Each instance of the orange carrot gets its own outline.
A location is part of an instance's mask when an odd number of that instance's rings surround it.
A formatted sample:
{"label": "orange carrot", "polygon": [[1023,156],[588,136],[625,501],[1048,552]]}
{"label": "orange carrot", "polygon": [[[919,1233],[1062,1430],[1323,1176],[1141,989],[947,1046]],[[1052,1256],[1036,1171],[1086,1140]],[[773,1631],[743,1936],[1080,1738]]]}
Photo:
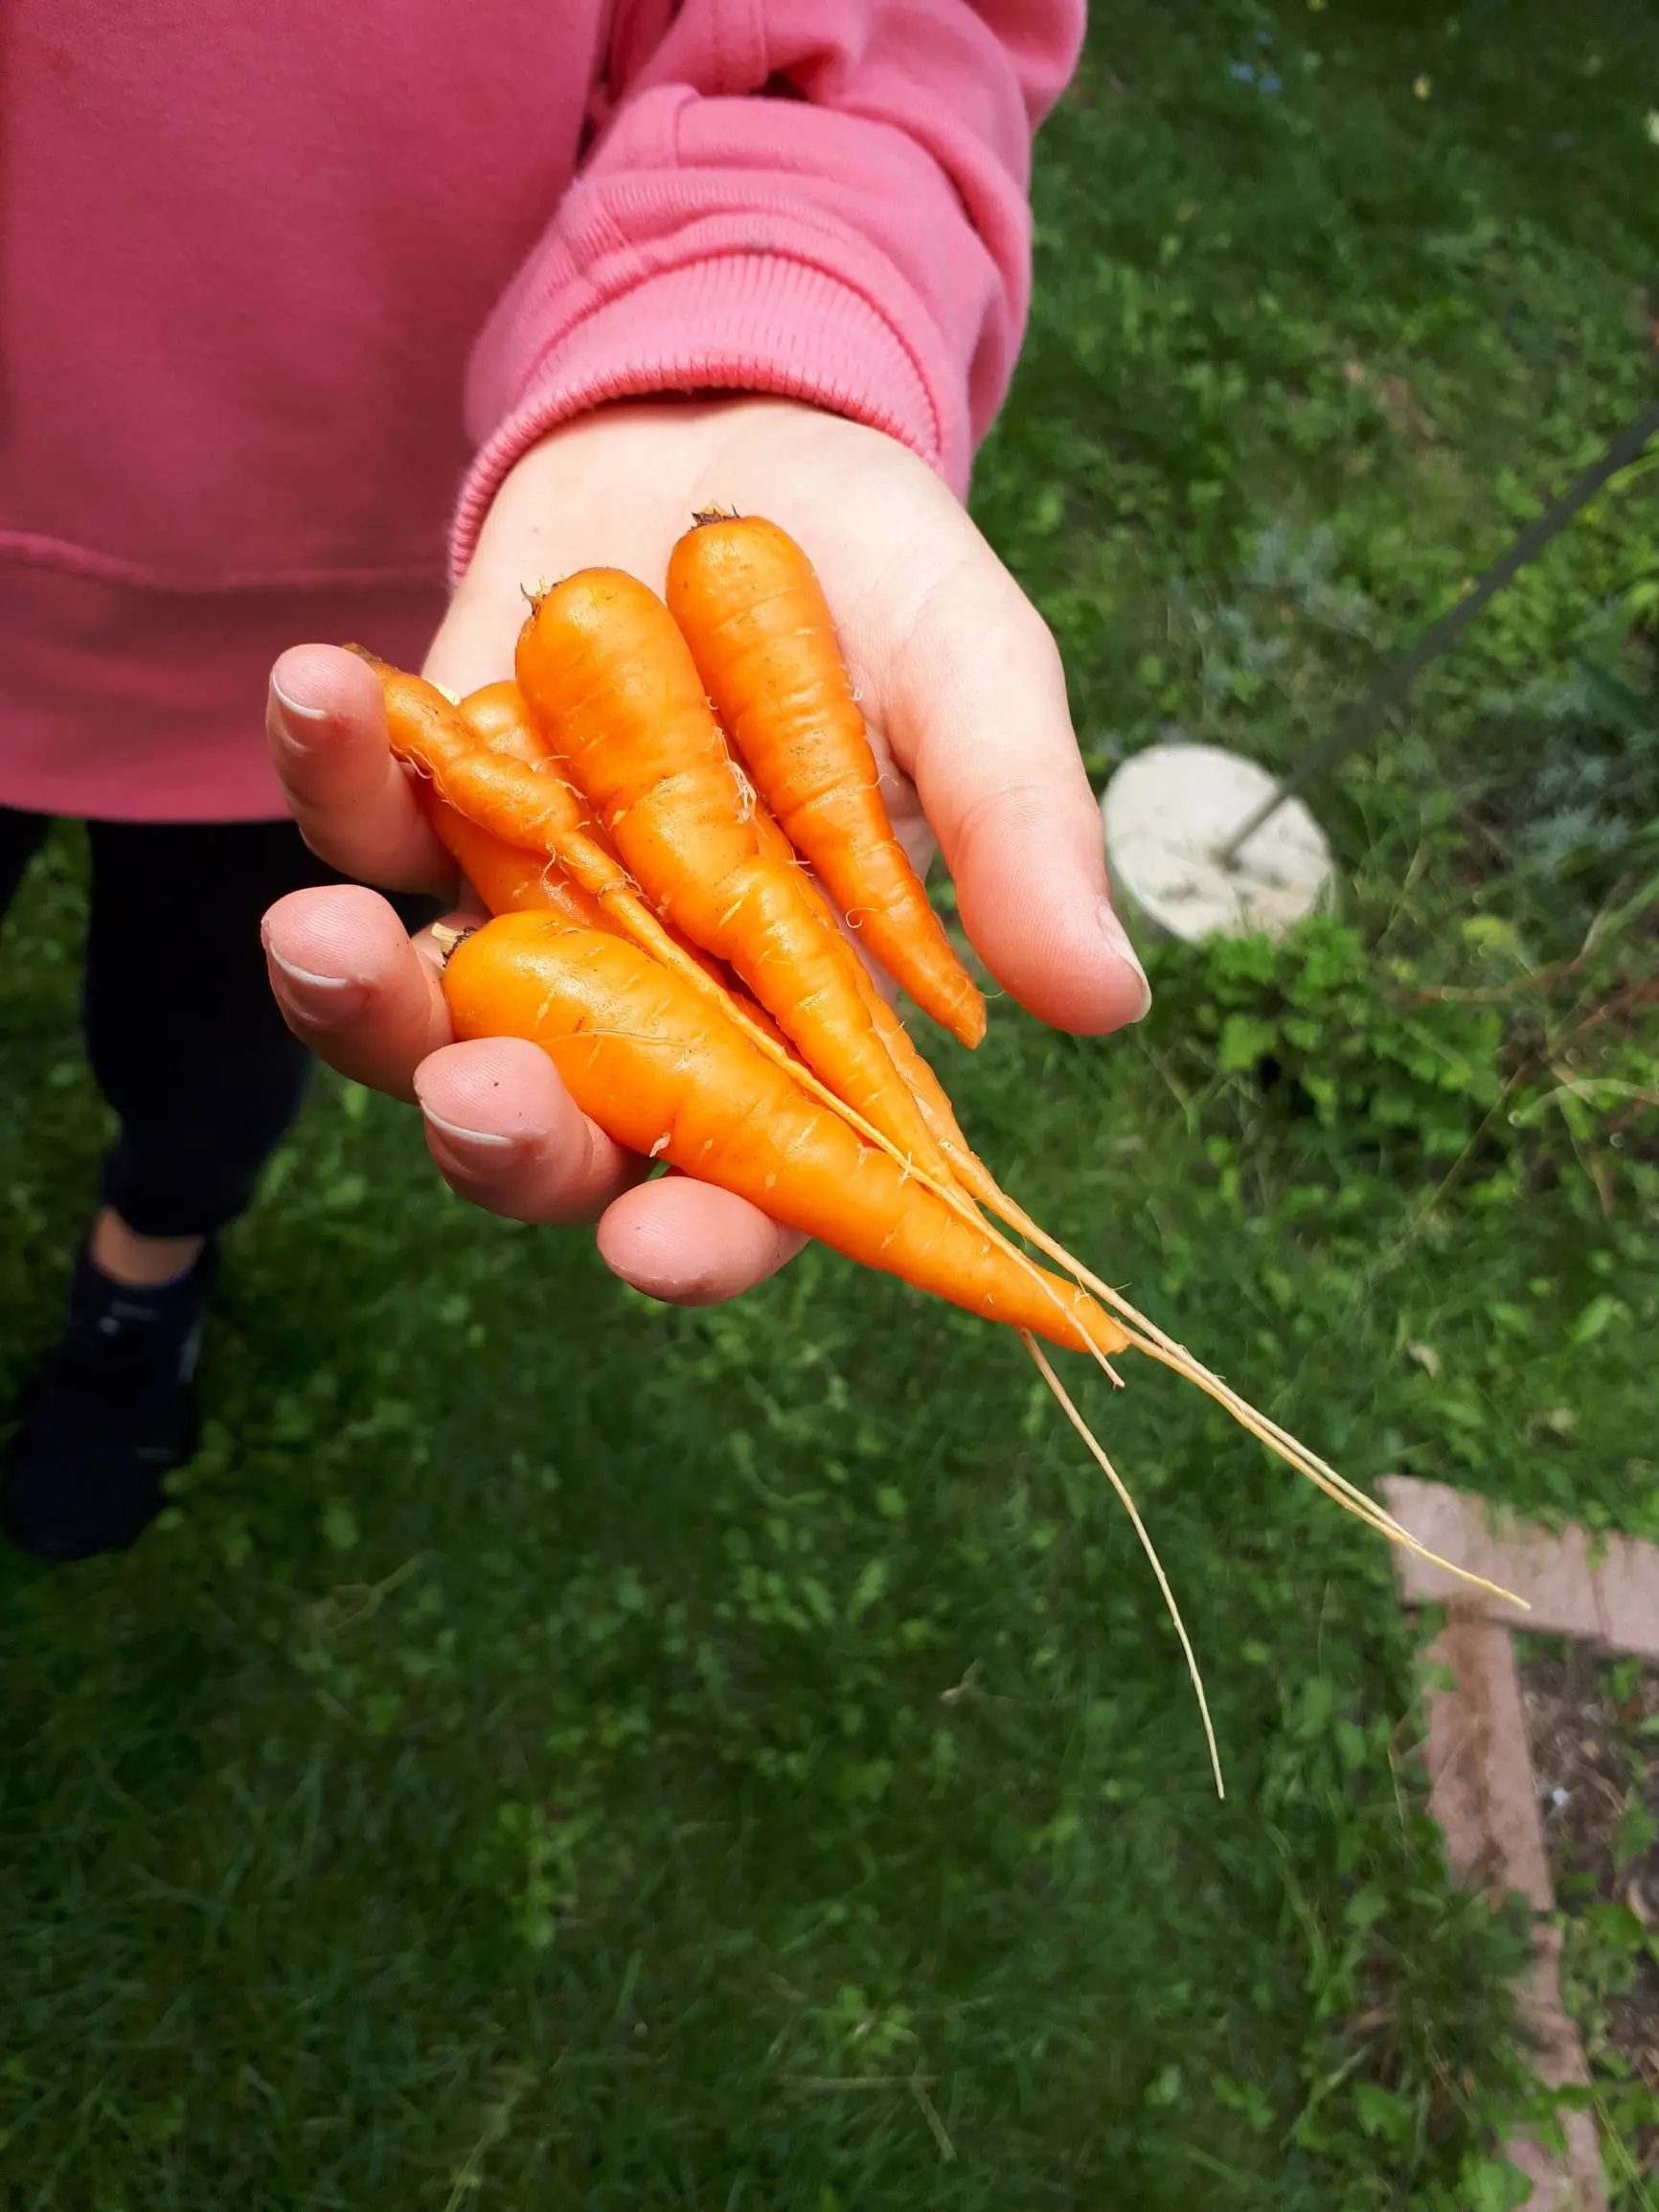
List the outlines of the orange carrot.
{"label": "orange carrot", "polygon": [[[546,757],[547,747],[533,731],[515,683],[494,684],[473,694],[455,710],[466,725],[466,736],[449,726],[449,701],[433,688],[367,656],[385,687],[394,749],[424,768],[427,778],[417,787],[424,810],[441,839],[490,913],[557,909],[586,924],[604,927],[603,911],[543,853],[513,846],[438,795],[439,775],[449,788],[467,784],[458,765],[466,745],[498,752],[532,765]],[[413,734],[420,717],[426,717],[418,736]]]}
{"label": "orange carrot", "polygon": [[[432,808],[434,826],[491,914],[554,908],[573,919],[593,922],[594,908],[554,863],[539,864],[536,855],[504,844],[438,801]],[[860,961],[854,970],[867,1013],[918,1105],[926,1125],[963,1186],[977,1197],[1002,1195],[963,1136],[942,1083]],[[511,677],[481,687],[461,699],[459,711],[470,729],[491,750],[533,764],[554,758],[554,749],[537,729],[521,688]],[[761,853],[784,865],[796,865],[798,856],[765,802],[757,801],[752,814]],[[809,878],[803,878],[806,892],[832,924],[834,916]],[[770,1035],[777,1036],[767,1016],[750,1001],[744,1011]],[[602,833],[591,820],[584,825],[588,834],[602,843]],[[687,944],[686,949],[713,972],[713,965]]]}
{"label": "orange carrot", "polygon": [[390,749],[427,780],[426,804],[443,804],[508,849],[542,855],[599,903],[608,923],[724,1005],[727,995],[720,979],[696,949],[688,949],[645,904],[621,864],[596,833],[580,797],[564,780],[539,739],[520,731],[508,740],[483,744],[458,707],[427,681],[396,669],[356,647],[352,648],[382,678]]}
{"label": "orange carrot", "polygon": [[519,687],[509,677],[479,688],[460,699],[460,711],[469,727],[491,750],[510,754],[534,764],[548,758],[551,748],[536,730]]}
{"label": "orange carrot", "polygon": [[[435,829],[491,914],[553,909],[591,926],[609,926],[584,893],[555,863],[493,836],[441,801],[432,800],[428,808]],[[926,1126],[966,1188],[973,1187],[963,1173],[978,1169],[982,1191],[989,1178],[962,1136],[943,1087],[898,1017],[859,962],[854,969],[866,1012],[917,1103]],[[552,757],[552,748],[534,726],[525,697],[515,681],[506,679],[479,689],[461,699],[459,713],[489,750],[534,764]],[[757,803],[753,817],[761,853],[784,864],[794,864],[796,855],[766,806]],[[779,1035],[761,1009],[746,1000],[742,1011],[775,1039]],[[803,886],[830,923],[834,919],[808,878]],[[713,974],[714,965],[692,946],[683,947]],[[600,840],[603,834],[590,821],[587,832]]]}
{"label": "orange carrot", "polygon": [[[491,915],[513,911],[556,911],[583,925],[602,928],[614,926],[595,900],[550,856],[506,843],[427,790],[427,808],[435,830]],[[459,712],[470,732],[490,752],[535,766],[549,758],[549,747],[534,729],[516,683],[508,678],[477,689],[460,701]],[[584,818],[581,829],[600,843],[596,825]]]}
{"label": "orange carrot", "polygon": [[[552,908],[578,922],[592,916],[580,902],[584,896],[553,863],[540,870],[534,855],[504,844],[438,801],[431,810],[434,826],[492,915]],[[959,1128],[943,1087],[860,961],[852,969],[866,1012],[954,1175],[973,1197],[1002,1197]],[[491,750],[532,764],[553,758],[553,748],[537,730],[522,690],[509,677],[467,694],[459,705],[466,722]],[[795,865],[796,853],[764,802],[754,803],[754,827],[761,853],[784,865]],[[835,920],[811,878],[803,878],[803,887],[832,927]],[[773,1038],[778,1033],[757,1004],[745,1002],[744,1013]],[[713,961],[681,939],[685,950],[714,974]],[[604,837],[596,822],[585,825],[595,841]]]}
{"label": "orange carrot", "polygon": [[[963,1188],[980,1197],[989,1180],[988,1173],[975,1158],[963,1136],[943,1085],[867,969],[859,963],[859,992],[873,1025],[910,1091],[931,1133]],[[755,821],[761,851],[781,859],[792,856],[792,848],[763,803],[756,803]],[[815,885],[807,878],[807,892],[833,925],[833,915]]]}
{"label": "orange carrot", "polygon": [[[536,727],[522,694],[513,679],[505,679],[478,689],[460,701],[460,712],[470,729],[483,739],[488,750],[536,766],[546,764],[557,770],[557,757]],[[497,852],[488,853],[474,841],[471,848],[501,891],[500,901],[488,895],[483,884],[463,867],[492,913],[550,906],[581,917],[565,893],[578,890],[557,861],[548,861],[550,896],[537,900],[505,857],[510,852],[520,864],[531,856],[502,844]],[[668,924],[663,924],[679,947],[723,989],[731,989],[731,979],[719,964]],[[582,808],[582,834],[613,863],[616,858],[603,833]],[[749,1001],[744,1010],[762,1026],[768,1036],[781,1041],[770,1020]]]}
{"label": "orange carrot", "polygon": [[444,987],[458,1037],[524,1036],[546,1049],[576,1103],[620,1143],[747,1197],[777,1220],[972,1311],[1035,1333],[1069,1349],[1112,1353],[1128,1341],[1123,1330],[1079,1290],[1008,1255],[984,1228],[963,1219],[757,1050],[733,1023],[713,1021],[703,1000],[627,941],[550,916],[515,914],[489,923],[457,946],[445,969]]}
{"label": "orange carrot", "polygon": [[582,835],[584,809],[563,776],[486,747],[456,706],[431,683],[383,663],[360,649],[355,649],[382,679],[389,739],[393,752],[429,781],[436,794],[508,844],[555,855],[564,842]]}
{"label": "orange carrot", "polygon": [[510,846],[443,801],[430,798],[427,810],[434,829],[490,914],[523,911],[556,911],[587,927],[612,927],[599,903],[544,855]]}
{"label": "orange carrot", "polygon": [[953,949],[893,829],[880,792],[877,764],[839,650],[831,612],[807,555],[781,528],[763,519],[709,513],[675,544],[668,569],[667,602],[691,649],[702,684],[738,753],[787,835],[871,951],[923,1009],[972,1047],[986,1031],[985,1001]]}
{"label": "orange carrot", "polygon": [[943,1158],[875,1028],[860,992],[856,955],[813,904],[799,869],[761,853],[752,798],[709,706],[689,650],[661,600],[621,571],[593,570],[572,577],[544,595],[521,633],[516,657],[518,680],[537,722],[595,810],[631,874],[665,919],[737,972],[825,1083],[919,1163],[946,1175]]}

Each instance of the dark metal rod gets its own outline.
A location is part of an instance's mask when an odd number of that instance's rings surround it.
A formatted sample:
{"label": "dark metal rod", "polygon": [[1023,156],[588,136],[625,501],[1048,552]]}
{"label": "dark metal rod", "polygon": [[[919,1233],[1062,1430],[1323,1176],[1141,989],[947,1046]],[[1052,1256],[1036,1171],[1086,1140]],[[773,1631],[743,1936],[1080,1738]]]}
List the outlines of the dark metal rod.
{"label": "dark metal rod", "polygon": [[1383,715],[1401,702],[1421,671],[1449,647],[1498,592],[1549,543],[1609,479],[1637,459],[1659,431],[1659,401],[1617,437],[1561,496],[1524,530],[1499,560],[1388,670],[1370,694],[1344,717],[1332,733],[1301,759],[1220,851],[1221,865],[1231,868],[1242,847],[1293,794],[1357,746]]}

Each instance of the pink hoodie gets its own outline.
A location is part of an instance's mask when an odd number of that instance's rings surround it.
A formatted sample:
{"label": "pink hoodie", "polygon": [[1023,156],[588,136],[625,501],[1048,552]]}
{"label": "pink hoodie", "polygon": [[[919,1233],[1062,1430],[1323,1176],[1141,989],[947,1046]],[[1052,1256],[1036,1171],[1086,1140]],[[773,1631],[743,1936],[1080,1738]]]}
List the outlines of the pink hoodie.
{"label": "pink hoodie", "polygon": [[259,734],[265,674],[278,650],[303,637],[360,634],[416,666],[443,611],[445,570],[460,572],[501,475],[540,432],[612,397],[718,387],[792,394],[885,429],[926,458],[958,491],[1010,378],[1028,300],[1030,134],[1067,79],[1082,34],[1083,0],[8,0],[0,24],[0,804],[119,820],[236,820],[282,812]]}

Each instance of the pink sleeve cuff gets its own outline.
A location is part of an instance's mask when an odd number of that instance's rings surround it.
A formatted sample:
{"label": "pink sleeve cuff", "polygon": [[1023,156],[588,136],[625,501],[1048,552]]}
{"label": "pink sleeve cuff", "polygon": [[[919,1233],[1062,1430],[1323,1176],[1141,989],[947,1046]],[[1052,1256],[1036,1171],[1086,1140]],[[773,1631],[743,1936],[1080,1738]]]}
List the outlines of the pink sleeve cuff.
{"label": "pink sleeve cuff", "polygon": [[506,473],[536,440],[564,422],[607,401],[657,394],[720,391],[774,394],[800,399],[883,431],[910,447],[965,495],[971,456],[966,440],[943,427],[922,369],[886,318],[858,289],[810,262],[772,251],[750,249],[660,270],[617,295],[593,303],[552,340],[517,403],[484,443],[466,478],[457,509],[450,546],[451,579],[458,580],[470,559],[486,515]]}

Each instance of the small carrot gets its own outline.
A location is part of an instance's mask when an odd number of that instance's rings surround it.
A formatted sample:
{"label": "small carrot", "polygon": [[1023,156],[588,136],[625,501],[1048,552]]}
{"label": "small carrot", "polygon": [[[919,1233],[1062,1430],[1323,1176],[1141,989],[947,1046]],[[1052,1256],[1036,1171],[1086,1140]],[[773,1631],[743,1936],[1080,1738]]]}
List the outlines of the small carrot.
{"label": "small carrot", "polygon": [[[546,855],[511,845],[435,795],[428,787],[425,805],[435,831],[460,865],[462,873],[491,915],[513,911],[556,911],[588,927],[614,927],[597,901]],[[467,728],[489,751],[535,766],[548,757],[549,748],[534,728],[517,685],[509,679],[479,688],[460,701],[458,710]],[[596,826],[584,821],[583,829],[598,841]]]}
{"label": "small carrot", "polygon": [[[505,843],[436,799],[429,808],[435,829],[491,914],[552,909],[597,926],[597,909],[555,863]],[[942,1084],[860,962],[854,970],[869,1017],[916,1100],[924,1121],[966,1189],[977,1169],[981,1196],[989,1178],[963,1137]],[[552,749],[534,725],[527,701],[515,681],[507,679],[483,687],[461,699],[458,712],[489,749],[533,764],[551,758]],[[753,818],[761,853],[785,865],[797,857],[765,804],[756,804]],[[745,1012],[771,1035],[777,1035],[763,1011],[750,1003]],[[830,924],[834,919],[808,878],[804,887]],[[707,957],[687,944],[684,948],[714,973]],[[598,839],[603,834],[590,822],[588,832]]]}
{"label": "small carrot", "polygon": [[[552,748],[536,728],[521,691],[513,679],[505,679],[478,689],[460,700],[460,714],[491,752],[536,767],[546,764],[557,770],[557,760]],[[557,861],[549,861],[551,897],[538,901],[521,884],[519,895],[513,896],[504,855],[514,849],[501,846],[499,853],[486,855],[476,844],[473,849],[504,893],[505,904],[487,896],[484,885],[464,869],[491,912],[531,909],[540,904],[574,912],[564,892],[577,889]],[[669,924],[663,924],[670,938],[722,989],[731,989],[731,978],[718,964]],[[582,834],[623,873],[603,833],[582,809]],[[768,1018],[750,1003],[745,1010],[774,1038],[778,1035]]]}
{"label": "small carrot", "polygon": [[[567,892],[578,891],[596,901],[606,923],[699,992],[713,1013],[729,1015],[754,1043],[832,1106],[835,1096],[800,1063],[764,1010],[734,994],[707,957],[646,906],[621,865],[597,834],[579,795],[556,773],[544,741],[523,728],[521,710],[497,694],[480,717],[495,732],[486,749],[459,707],[425,680],[397,670],[359,648],[352,648],[380,674],[386,705],[389,742],[394,753],[428,780],[427,810],[452,853],[466,834],[455,822],[469,824],[489,841],[469,847],[504,912],[546,905],[571,911]],[[878,1064],[916,1118],[908,1157],[923,1154],[918,1165],[948,1185],[951,1175],[884,1052]],[[545,899],[536,898],[523,860],[528,852],[546,858]],[[853,1122],[873,1142],[895,1141],[849,1107]],[[493,900],[475,882],[487,905]]]}
{"label": "small carrot", "polygon": [[713,1020],[704,1000],[630,943],[609,932],[580,928],[555,915],[513,914],[489,923],[456,946],[443,974],[455,1032],[462,1038],[511,1035],[531,1038],[547,1051],[576,1103],[618,1142],[744,1197],[781,1222],[976,1313],[1032,1332],[1069,1349],[1110,1354],[1128,1341],[1124,1331],[1082,1291],[1011,1256],[983,1226],[965,1220],[755,1048],[733,1022]]}
{"label": "small carrot", "polygon": [[[430,794],[426,805],[435,828],[491,915],[550,910],[584,927],[614,928],[617,924],[582,888],[566,876],[557,861],[508,844]],[[860,962],[852,967],[869,1016],[957,1180],[972,1197],[1002,1196],[962,1136],[943,1088]],[[461,700],[458,713],[491,750],[532,764],[550,758],[550,748],[530,722],[528,707],[516,684],[510,680],[486,687]],[[706,954],[675,938],[681,948],[731,994],[737,1016],[775,1047],[788,1047],[763,1009],[735,991]],[[793,859],[790,847],[763,804],[756,803],[753,818],[761,853],[784,864]],[[801,878],[804,888],[832,928],[833,919],[809,878]]]}
{"label": "small carrot", "polygon": [[[720,977],[696,947],[689,947],[648,908],[625,872],[596,831],[579,795],[562,778],[540,739],[519,726],[483,744],[459,707],[424,679],[398,671],[359,648],[349,648],[375,668],[382,682],[391,750],[427,781],[426,805],[438,802],[484,832],[502,849],[541,855],[596,901],[609,924],[705,992],[716,1005],[726,1006],[728,995]],[[495,872],[508,865],[494,853],[485,864]]]}
{"label": "small carrot", "polygon": [[833,619],[808,558],[788,535],[768,520],[709,513],[676,543],[670,559],[666,597],[724,730],[785,833],[873,954],[926,1012],[970,1047],[982,1041],[986,1026],[984,999],[954,951],[913,867],[895,835],[880,790],[877,764],[838,646]]}
{"label": "small carrot", "polygon": [[426,680],[396,669],[359,649],[352,649],[379,674],[385,697],[389,741],[395,754],[429,781],[436,794],[507,843],[551,855],[584,832],[584,809],[565,779],[511,755],[491,752],[468,725],[459,707]]}
{"label": "small carrot", "polygon": [[542,596],[521,634],[516,654],[517,678],[537,722],[594,810],[630,873],[666,921],[733,969],[825,1083],[920,1164],[948,1176],[938,1148],[875,1029],[860,991],[857,956],[813,903],[799,869],[761,851],[752,792],[733,762],[683,638],[660,598],[621,571],[592,570],[571,577]]}
{"label": "small carrot", "polygon": [[455,858],[463,874],[491,915],[519,911],[556,911],[588,927],[611,927],[599,904],[544,855],[511,847],[441,800],[428,802],[428,815],[439,837]]}

